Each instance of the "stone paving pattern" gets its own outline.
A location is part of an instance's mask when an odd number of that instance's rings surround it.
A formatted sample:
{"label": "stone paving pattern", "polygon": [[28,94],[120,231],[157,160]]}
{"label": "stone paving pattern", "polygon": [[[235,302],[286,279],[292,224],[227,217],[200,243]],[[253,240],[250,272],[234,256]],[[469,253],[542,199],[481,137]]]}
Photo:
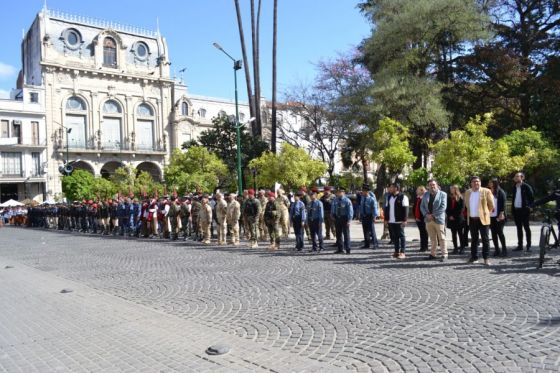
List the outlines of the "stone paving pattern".
{"label": "stone paving pattern", "polygon": [[[131,240],[16,228],[2,228],[0,237],[0,371],[78,370],[95,371],[302,371],[417,372],[440,371],[465,372],[560,372],[560,267],[549,260],[543,270],[536,271],[536,249],[533,255],[522,254],[494,261],[491,267],[465,264],[466,256],[456,257],[444,263],[426,261],[413,244],[408,259],[402,262],[391,259],[388,245],[377,251],[354,249],[351,255],[293,253],[287,249],[293,242],[283,243],[281,252],[269,253],[263,248],[201,246],[192,242],[165,242],[154,240]],[[209,358],[203,352],[208,344],[223,342],[233,347],[231,354]],[[75,291],[66,295],[57,293],[65,286]],[[560,256],[552,252],[555,262]]]}

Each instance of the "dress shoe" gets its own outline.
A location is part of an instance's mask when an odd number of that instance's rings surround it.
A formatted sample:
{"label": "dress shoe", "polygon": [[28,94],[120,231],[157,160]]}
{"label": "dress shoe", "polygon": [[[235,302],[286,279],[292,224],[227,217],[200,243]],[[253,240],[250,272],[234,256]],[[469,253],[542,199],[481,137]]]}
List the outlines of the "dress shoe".
{"label": "dress shoe", "polygon": [[425,259],[428,260],[433,260],[437,259],[436,256],[430,255]]}
{"label": "dress shoe", "polygon": [[523,251],[523,247],[522,246],[518,246],[514,249],[512,250],[514,251]]}

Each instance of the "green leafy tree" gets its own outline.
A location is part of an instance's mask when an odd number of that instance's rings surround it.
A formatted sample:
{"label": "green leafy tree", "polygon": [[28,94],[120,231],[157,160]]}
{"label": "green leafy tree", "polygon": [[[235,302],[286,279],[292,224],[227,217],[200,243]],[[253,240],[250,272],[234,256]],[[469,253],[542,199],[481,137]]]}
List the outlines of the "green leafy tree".
{"label": "green leafy tree", "polygon": [[[193,146],[202,146],[218,156],[226,165],[229,172],[226,177],[221,180],[221,185],[226,186],[235,187],[236,183],[237,167],[237,139],[235,123],[226,116],[223,115],[213,118],[213,128],[202,132],[197,141],[193,140],[182,145],[182,149],[188,149]],[[240,128],[241,140],[241,162],[242,170],[246,170],[250,161],[259,156],[269,149],[268,144],[257,137],[251,136],[245,127]]]}
{"label": "green leafy tree", "polygon": [[83,170],[77,169],[69,176],[64,176],[62,179],[62,190],[68,201],[87,199],[88,200],[96,197],[95,192],[96,179],[90,172]]}
{"label": "green leafy tree", "polygon": [[420,161],[428,159],[429,144],[444,137],[450,122],[445,90],[454,83],[456,59],[478,41],[487,37],[488,16],[475,0],[369,0],[361,3],[359,7],[372,23],[372,35],[363,41],[361,48],[363,53],[362,60],[372,74],[374,81],[372,110],[379,117],[390,117],[406,125],[411,131],[411,146],[416,159],[415,167],[427,166]]}
{"label": "green leafy tree", "polygon": [[463,184],[469,176],[476,175],[483,177],[505,177],[511,173],[522,168],[525,163],[524,157],[512,155],[506,141],[502,140],[495,141],[487,135],[488,127],[494,122],[491,113],[471,119],[462,130],[452,131],[449,138],[440,141],[433,146],[434,158],[433,172],[442,184]]}
{"label": "green leafy tree", "polygon": [[114,183],[107,179],[100,177],[94,179],[93,192],[97,199],[101,199],[105,200],[109,198],[113,198],[117,192],[118,188]]}
{"label": "green leafy tree", "polygon": [[284,143],[279,154],[274,154],[270,152],[266,152],[258,158],[251,161],[249,167],[254,168],[257,173],[257,182],[259,186],[273,187],[275,183],[279,183],[290,189],[296,188],[301,186],[310,185],[325,174],[327,166],[324,162],[312,159],[306,151],[286,143]]}
{"label": "green leafy tree", "polygon": [[405,168],[410,166],[416,158],[412,153],[409,146],[409,141],[410,135],[407,127],[395,120],[388,118],[384,118],[379,123],[379,128],[373,134],[373,140],[371,144],[371,148],[373,156],[373,160],[379,164],[384,165],[390,174],[395,176],[402,172]]}
{"label": "green leafy tree", "polygon": [[165,179],[168,186],[172,189],[176,189],[180,193],[197,190],[205,192],[212,192],[220,183],[220,179],[223,179],[228,173],[227,167],[223,161],[218,158],[218,156],[202,146],[192,146],[185,152],[175,149],[170,159],[170,163],[165,169]]}

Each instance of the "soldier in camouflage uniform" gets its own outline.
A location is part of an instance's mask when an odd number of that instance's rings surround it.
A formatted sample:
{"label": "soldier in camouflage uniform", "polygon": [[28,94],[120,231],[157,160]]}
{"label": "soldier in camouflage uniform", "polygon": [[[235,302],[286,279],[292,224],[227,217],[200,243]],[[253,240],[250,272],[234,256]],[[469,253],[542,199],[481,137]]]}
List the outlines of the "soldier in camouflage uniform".
{"label": "soldier in camouflage uniform", "polygon": [[204,195],[202,198],[202,201],[198,217],[200,228],[202,232],[203,238],[203,244],[210,244],[211,232],[210,226],[212,223],[212,209],[209,203],[208,196]]}
{"label": "soldier in camouflage uniform", "polygon": [[258,247],[257,239],[258,231],[259,218],[261,210],[261,206],[259,200],[255,198],[255,192],[251,188],[248,192],[248,199],[244,202],[243,213],[244,217],[247,224],[250,235],[250,248],[254,248]]}
{"label": "soldier in camouflage uniform", "polygon": [[258,198],[261,208],[258,225],[259,229],[258,230],[258,235],[259,233],[258,239],[262,240],[266,240],[268,236],[267,227],[267,225],[264,218],[264,208],[268,202],[267,195],[265,191],[261,189],[258,193]]}
{"label": "soldier in camouflage uniform", "polygon": [[200,239],[199,214],[201,209],[201,204],[198,196],[197,196],[193,198],[191,206],[191,216],[192,230],[191,235],[193,240],[197,241],[201,240]]}
{"label": "soldier in camouflage uniform", "polygon": [[325,237],[326,241],[331,239],[331,233],[336,238],[335,230],[335,226],[333,218],[330,213],[333,201],[334,201],[335,197],[331,192],[331,188],[327,186],[324,189],[324,193],[320,200],[323,204],[324,215],[325,229],[326,232]]}
{"label": "soldier in camouflage uniform", "polygon": [[280,223],[281,233],[283,238],[287,238],[289,234],[290,224],[289,209],[290,203],[289,199],[285,195],[283,190],[279,188],[278,194],[276,199],[282,203],[279,203],[280,211],[280,218],[279,225]]}
{"label": "soldier in camouflage uniform", "polygon": [[235,199],[235,194],[231,193],[228,196],[228,204],[226,213],[227,225],[230,230],[231,234],[231,243],[236,246],[239,245],[239,221],[241,214],[240,206],[239,202]]}
{"label": "soldier in camouflage uniform", "polygon": [[178,205],[178,201],[175,196],[171,197],[171,201],[167,215],[169,221],[170,229],[170,239],[174,240],[178,239],[179,230],[181,226],[180,210],[180,206]]}
{"label": "soldier in camouflage uniform", "polygon": [[279,225],[280,217],[280,204],[282,204],[281,200],[276,200],[274,192],[269,191],[268,194],[268,200],[264,209],[264,219],[267,226],[267,230],[269,235],[270,243],[269,250],[278,250],[280,243]]}
{"label": "soldier in camouflage uniform", "polygon": [[184,240],[186,240],[190,232],[189,231],[189,222],[191,210],[190,207],[191,207],[190,202],[187,196],[184,196],[183,199],[184,199],[180,207],[180,215],[182,227],[182,231]]}
{"label": "soldier in camouflage uniform", "polygon": [[248,192],[249,191],[245,190],[242,197],[241,198],[240,204],[241,212],[241,224],[243,228],[243,235],[245,239],[249,240],[250,236],[250,231],[249,224],[248,220],[245,215],[245,206],[248,200]]}
{"label": "soldier in camouflage uniform", "polygon": [[222,193],[216,193],[216,203],[215,208],[217,228],[217,233],[218,245],[226,245],[226,232],[227,224],[226,220],[227,214],[227,203],[224,199]]}

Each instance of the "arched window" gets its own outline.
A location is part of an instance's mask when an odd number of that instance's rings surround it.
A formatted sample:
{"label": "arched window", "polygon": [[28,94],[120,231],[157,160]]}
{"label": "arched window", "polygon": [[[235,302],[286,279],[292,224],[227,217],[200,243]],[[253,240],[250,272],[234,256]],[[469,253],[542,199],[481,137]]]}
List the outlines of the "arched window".
{"label": "arched window", "polygon": [[81,98],[74,96],[67,99],[65,106],[65,118],[64,122],[66,137],[67,135],[68,146],[72,148],[86,148],[86,135],[87,112],[85,103]]}
{"label": "arched window", "polygon": [[115,40],[109,37],[104,38],[103,47],[103,65],[109,67],[116,67],[117,65],[117,55],[116,50],[117,52]]}
{"label": "arched window", "polygon": [[198,113],[200,117],[201,118],[205,118],[206,116],[206,109],[202,108],[201,107],[198,111]]}
{"label": "arched window", "polygon": [[139,105],[136,112],[137,116],[136,127],[136,147],[140,150],[154,150],[154,125],[155,119],[153,109],[148,105],[143,103]]}
{"label": "arched window", "polygon": [[219,118],[220,117],[224,117],[227,116],[226,112],[224,110],[220,110],[218,113]]}
{"label": "arched window", "polygon": [[107,100],[103,106],[103,118],[100,125],[101,137],[101,142],[103,149],[122,149],[122,110],[120,104],[114,100]]}
{"label": "arched window", "polygon": [[245,114],[243,113],[239,113],[239,118],[240,122],[244,122],[245,120]]}
{"label": "arched window", "polygon": [[188,110],[189,108],[187,103],[185,102],[183,102],[181,106],[181,114],[184,116],[188,116]]}

